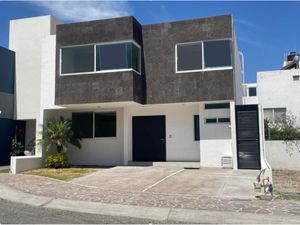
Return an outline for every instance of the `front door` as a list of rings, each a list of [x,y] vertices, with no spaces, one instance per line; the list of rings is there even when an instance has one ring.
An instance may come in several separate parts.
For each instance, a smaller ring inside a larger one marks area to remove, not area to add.
[[[259,128],[258,109],[258,105],[241,105],[236,107],[236,118],[237,140],[238,164],[238,169],[260,169],[260,141]]]
[[[132,121],[133,133],[133,161],[166,161],[166,143],[165,139],[166,135],[165,128],[165,116],[135,116]]]

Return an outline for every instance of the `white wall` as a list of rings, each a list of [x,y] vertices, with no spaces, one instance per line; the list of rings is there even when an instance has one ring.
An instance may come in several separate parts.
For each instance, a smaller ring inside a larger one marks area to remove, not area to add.
[[[221,156],[233,156],[232,140],[231,129],[230,123],[226,123],[208,124],[205,123],[205,118],[218,118],[231,117],[230,109],[214,109],[204,110],[204,104],[199,104],[200,118],[200,150],[201,166],[206,167],[221,167]]]
[[[300,170],[300,146],[297,146],[291,142],[286,143],[282,141],[267,141],[265,142],[265,146],[266,156],[267,160],[273,169],[275,169]]]
[[[300,69],[294,69],[290,70],[283,70],[262,72],[258,72],[257,79],[257,88],[258,100],[259,104],[261,104],[263,108],[279,108],[286,107],[287,111],[291,111],[295,115],[300,116],[300,106],[299,102],[300,96],[300,81],[293,81],[293,75],[300,75]]]
[[[242,66],[241,62],[236,38],[234,30],[233,32],[233,38],[234,44],[233,48],[234,70],[234,74],[235,92],[235,101],[237,105],[242,104],[243,98],[243,86],[242,88],[243,78]]]
[[[198,108],[198,104],[165,104],[163,105],[149,105],[145,106],[133,107],[128,108],[126,112],[127,120],[125,127],[128,129],[124,132],[127,134],[127,138],[126,142],[127,146],[125,149],[127,153],[125,151],[125,158],[127,158],[127,161],[132,161],[132,116],[140,116],[161,115],[165,115],[166,119],[166,161],[200,161],[199,142],[194,140],[194,115],[199,114]]]
[[[10,168],[12,174],[14,174],[28,170],[39,168],[43,167],[44,163],[42,157],[36,156],[13,156],[15,157],[11,157]]]
[[[83,148],[79,149],[73,146],[70,146],[69,154],[70,164],[75,165],[123,165],[124,161],[123,142],[124,144],[123,127],[123,109],[119,108],[112,109],[95,109],[73,110],[45,110],[45,121],[53,119],[59,119],[61,115],[66,119],[71,119],[72,112],[79,112],[81,111],[86,112],[117,111],[117,137],[113,138],[94,138],[82,139],[81,143]]]
[[[10,21],[9,42],[9,48],[16,52],[16,119],[37,119],[40,113],[41,95],[41,67],[42,49],[43,39],[49,37],[54,30],[56,23],[50,16],[43,16],[37,17],[13,20]]]

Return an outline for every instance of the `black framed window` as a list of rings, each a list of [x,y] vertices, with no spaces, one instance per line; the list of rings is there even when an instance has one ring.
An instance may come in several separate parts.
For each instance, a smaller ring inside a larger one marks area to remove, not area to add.
[[[177,47],[177,70],[178,72],[183,71],[194,70],[198,70],[202,69],[202,43],[191,43],[187,44],[178,44]]]
[[[209,104],[205,104],[205,109],[228,109],[230,108],[230,104],[228,103],[207,103]]]
[[[230,123],[230,118],[218,118],[218,123]]]
[[[256,94],[257,90],[256,87],[249,87],[248,90],[249,94],[248,92],[249,96],[257,96],[257,92]]]
[[[70,47],[62,48],[61,51],[61,73],[64,74],[72,73],[93,72],[94,70],[94,47],[95,46],[92,45],[88,46],[84,46]]]
[[[79,112],[77,113],[72,113],[72,128],[76,137],[83,138],[93,138],[93,112]]]
[[[214,41],[208,41],[204,42],[204,68],[208,68],[223,67],[232,66],[231,57],[231,41],[229,40],[218,40]]]
[[[210,124],[217,123],[217,118],[206,118],[205,121],[206,124]]]
[[[194,115],[194,139],[195,141],[199,141],[200,139],[200,128],[199,119],[199,115]]]
[[[96,112],[95,115],[95,137],[116,137],[116,112]]]

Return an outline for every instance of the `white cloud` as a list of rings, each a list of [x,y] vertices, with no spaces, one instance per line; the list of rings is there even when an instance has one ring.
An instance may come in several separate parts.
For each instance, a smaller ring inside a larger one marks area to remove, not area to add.
[[[241,19],[237,19],[239,18],[235,19],[234,18],[234,22],[238,24],[243,25],[250,27],[257,27],[255,24],[247,20]]]
[[[97,1],[35,1],[30,4],[34,4],[44,9],[46,13],[53,15],[58,18],[62,20],[69,21],[84,21],[101,19],[125,16],[129,15],[131,11],[127,2]]]
[[[245,37],[237,37],[237,40],[246,44],[256,47],[262,48],[267,47],[267,44],[261,42],[256,40]]]

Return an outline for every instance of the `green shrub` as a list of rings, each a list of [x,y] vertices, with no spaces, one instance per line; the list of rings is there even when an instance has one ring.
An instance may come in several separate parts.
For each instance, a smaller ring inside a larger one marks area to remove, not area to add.
[[[12,141],[11,150],[12,148],[11,152],[11,156],[23,156],[24,154],[24,147],[21,142],[17,141],[17,140],[15,137]]]
[[[66,153],[64,152],[60,153],[59,153],[48,156],[45,161],[45,167],[48,168],[65,168],[69,167],[68,161],[68,157]]]

